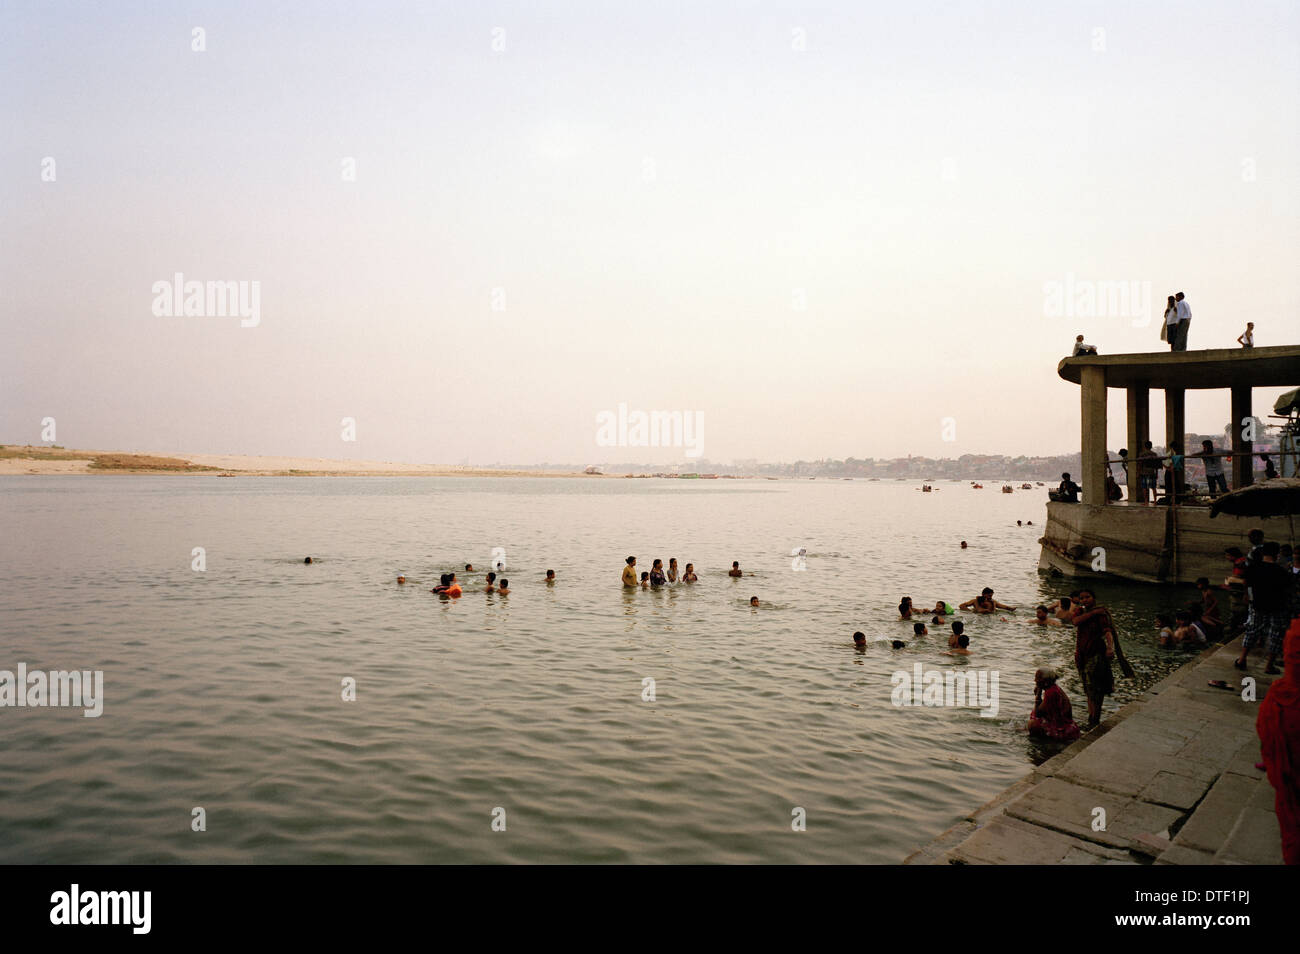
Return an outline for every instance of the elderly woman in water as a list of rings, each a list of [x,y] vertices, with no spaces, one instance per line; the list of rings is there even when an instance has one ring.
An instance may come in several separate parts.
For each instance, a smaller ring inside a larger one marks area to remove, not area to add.
[[[1080,730],[1072,717],[1072,707],[1067,695],[1057,684],[1057,672],[1050,668],[1039,668],[1035,674],[1035,704],[1027,726],[1030,734],[1058,741],[1071,741],[1079,737]]]

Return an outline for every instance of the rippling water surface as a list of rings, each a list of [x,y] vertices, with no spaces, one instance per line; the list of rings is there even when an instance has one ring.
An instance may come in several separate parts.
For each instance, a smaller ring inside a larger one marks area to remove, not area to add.
[[[90,720],[74,709],[0,707],[0,862],[896,862],[1024,774],[1043,754],[1023,733],[1037,665],[1058,664],[1078,715],[1085,710],[1071,659],[1072,632],[1027,626],[1034,604],[1072,588],[1035,573],[1046,489],[1005,494],[947,482],[922,495],[914,482],[160,477],[12,477],[0,481],[5,544],[0,553],[0,668],[104,670],[104,715]],[[895,708],[890,674],[917,664],[997,670],[1000,695],[996,718],[959,708]],[[966,619],[975,655],[963,661],[944,656],[945,635],[915,638],[895,610],[900,595],[961,602],[988,585],[1021,613]],[[1119,583],[1099,589],[1119,621],[1140,680],[1120,680],[1121,702],[1181,661],[1153,649],[1148,617],[1169,594]],[[483,595],[477,571],[456,602],[429,593],[440,571],[487,565],[493,547],[505,547],[511,596]],[[618,575],[629,553],[647,570],[654,557],[695,563],[699,584],[624,593]],[[906,650],[852,647],[855,631],[909,641]],[[790,550],[807,547],[807,571],[793,571]],[[206,809],[207,831],[190,831],[193,807]],[[356,702],[341,700],[343,678],[356,678]],[[206,571],[191,570],[193,547],[205,548]],[[791,831],[793,809],[805,809],[807,831]],[[655,679],[655,702],[643,701],[643,679]],[[506,831],[492,830],[495,809],[504,808]],[[725,576],[734,558],[747,576]],[[396,586],[399,571],[420,585]]]

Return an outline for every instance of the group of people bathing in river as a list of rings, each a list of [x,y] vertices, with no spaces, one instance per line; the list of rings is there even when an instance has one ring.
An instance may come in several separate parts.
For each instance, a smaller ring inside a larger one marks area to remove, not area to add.
[[[458,598],[463,595],[464,590],[455,572],[440,574],[440,583],[429,591],[445,598]],[[483,592],[501,595],[509,595],[512,591],[507,578],[498,578],[496,571],[490,571],[486,574]],[[554,585],[556,581],[555,571],[547,568],[544,581],[548,585]],[[396,579],[397,584],[404,585],[411,581],[404,575],[398,575]],[[470,573],[474,572],[473,564],[465,564],[465,572]]]
[[[1099,723],[1104,696],[1113,693],[1113,675],[1109,664],[1119,650],[1108,609],[1096,606],[1093,591],[1083,588],[1048,605],[1037,605],[1031,625],[1046,626],[1072,625],[1076,627],[1075,658],[1088,702],[1089,728]],[[1056,740],[1067,741],[1078,737],[1080,729],[1074,721],[1068,696],[1056,684],[1058,676],[1054,670],[1043,668],[1036,671],[1036,701],[1029,723],[1030,733]],[[933,610],[915,608],[910,597],[903,597],[898,609],[902,621],[933,613],[931,625],[943,624],[945,615],[961,610],[981,615],[992,615],[1000,611],[1015,612],[1017,607],[996,601],[992,588],[986,586],[980,594],[954,608],[944,601],[937,601]],[[961,620],[950,623],[949,649],[944,655],[970,655],[969,642]],[[915,622],[914,633],[919,636],[928,634],[924,622]],[[895,639],[894,648],[905,646]]]
[[[677,558],[670,558],[668,568],[664,568],[662,559],[654,558],[651,571],[643,571],[638,579],[636,568],[637,557],[628,555],[621,576],[622,586],[627,587],[656,588],[672,583],[691,583],[699,581],[694,569],[693,563],[687,563],[684,570],[679,572]],[[729,576],[736,577],[742,576],[738,562],[733,562]]]

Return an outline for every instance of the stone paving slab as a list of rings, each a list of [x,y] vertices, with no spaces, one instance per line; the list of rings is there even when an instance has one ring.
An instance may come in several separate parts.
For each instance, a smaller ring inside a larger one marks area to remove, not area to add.
[[[1237,823],[1224,846],[1215,854],[1215,862],[1222,864],[1260,864],[1283,865],[1280,830],[1276,815],[1271,807],[1266,811],[1249,805],[1240,815]],[[1268,783],[1264,782],[1265,786],[1272,790]]]
[[[939,863],[964,864],[1097,864],[1128,859],[1127,853],[1092,844],[1003,815],[995,818],[942,858]]]
[[[907,859],[907,863],[938,864],[1181,864],[1282,864],[1280,834],[1273,808],[1274,791],[1256,765],[1260,752],[1255,730],[1257,707],[1273,678],[1262,674],[1262,660],[1251,660],[1251,670],[1243,674],[1231,666],[1240,648],[1239,641],[1209,648],[1081,738]],[[1092,831],[1092,810],[1104,807],[1108,819],[1105,832]],[[1255,679],[1255,701],[1242,699],[1241,682],[1245,675]],[[1207,685],[1211,679],[1222,679],[1233,688],[1227,691]]]
[[[1258,781],[1226,772],[1215,783],[1203,801],[1174,839],[1174,844],[1212,853],[1224,846],[1237,823],[1240,814],[1248,805]]]
[[[1180,810],[1133,799],[1098,792],[1058,778],[1046,779],[1004,809],[1007,816],[1066,833],[1079,839],[1122,850],[1137,850],[1140,835],[1157,835],[1168,830],[1183,814]],[[1093,830],[1096,808],[1104,809],[1105,830]]]

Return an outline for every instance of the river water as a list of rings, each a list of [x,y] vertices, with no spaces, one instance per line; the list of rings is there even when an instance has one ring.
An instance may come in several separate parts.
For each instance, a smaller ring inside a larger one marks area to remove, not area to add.
[[[1072,632],[1027,626],[1034,605],[1072,588],[1035,572],[1047,488],[1004,494],[951,481],[924,495],[915,481],[152,477],[117,475],[0,479],[0,670],[103,670],[103,715],[87,719],[79,708],[0,707],[0,862],[82,863],[763,862],[897,862],[1050,755],[1024,735],[1037,665],[1057,664],[1080,719],[1086,711],[1071,660]],[[1099,602],[1111,606],[1139,679],[1121,680],[1108,712],[1184,660],[1155,648],[1150,614],[1189,595],[1118,583],[1099,586]],[[895,707],[892,675],[916,666],[997,673],[997,714],[966,707]],[[1019,613],[965,619],[973,656],[945,657],[946,634],[915,638],[895,610],[900,596],[961,602],[988,585]],[[624,592],[618,577],[628,554],[646,571],[654,557],[695,563],[700,583]],[[474,563],[463,598],[443,601],[429,592],[438,575]],[[502,547],[512,595],[483,595],[482,571]],[[908,641],[901,651],[877,641],[856,652],[851,633]],[[807,548],[806,569],[796,570],[795,547]],[[739,581],[725,574],[734,559],[746,573]],[[355,680],[355,701],[344,701],[344,680]]]

